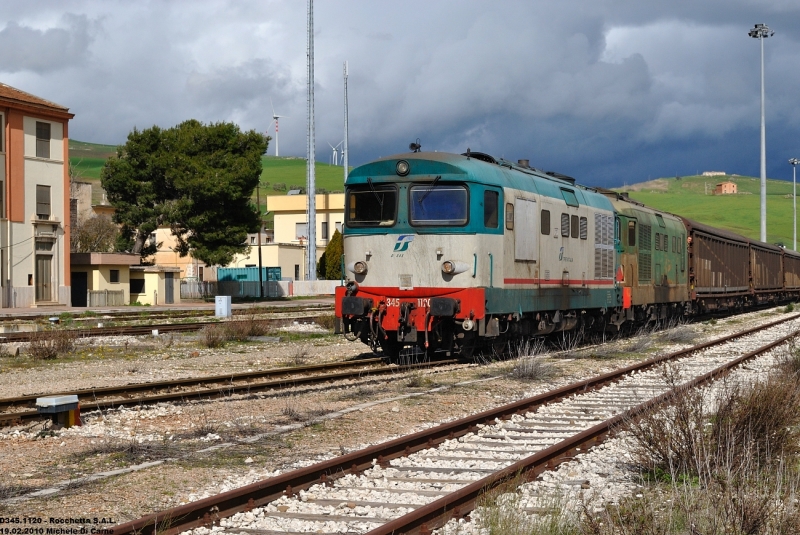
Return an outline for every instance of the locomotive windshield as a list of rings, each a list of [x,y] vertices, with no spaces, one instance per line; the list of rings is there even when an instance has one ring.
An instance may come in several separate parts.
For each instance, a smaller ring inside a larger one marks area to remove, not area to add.
[[[370,182],[369,186],[362,186],[350,188],[347,195],[347,208],[346,221],[348,225],[356,227],[391,226],[395,223],[397,208],[397,192],[395,186],[374,185]]]
[[[468,217],[468,196],[466,186],[438,185],[434,184],[422,186],[413,186],[410,191],[410,221],[412,225],[463,225],[467,223]]]

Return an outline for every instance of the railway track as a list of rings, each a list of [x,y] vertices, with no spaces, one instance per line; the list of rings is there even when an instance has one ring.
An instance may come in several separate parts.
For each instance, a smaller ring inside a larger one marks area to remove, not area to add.
[[[147,319],[145,320],[196,317],[207,317],[216,315],[213,309],[178,309],[162,311],[143,309],[136,311],[107,311],[97,312],[93,310],[88,310],[84,312],[68,312],[65,318],[75,322],[92,322],[100,319],[127,320]],[[232,308],[232,315],[238,316],[296,312],[308,313],[313,312],[332,311],[334,307],[330,304],[321,304],[314,306],[260,306],[245,308]],[[33,322],[42,321],[48,321],[54,317],[61,319],[61,313],[51,313],[19,316],[4,315],[0,314],[0,323],[19,321]]]
[[[450,520],[469,514],[481,493],[522,475],[528,480],[604,440],[625,420],[670,400],[672,393],[662,376],[660,365],[673,361],[688,379],[681,388],[691,388],[719,377],[738,365],[796,337],[800,314],[766,325],[660,357],[523,400],[255,483],[244,487],[116,526],[113,534],[169,535],[194,528],[218,526],[215,531],[248,532],[264,535],[305,532],[328,533],[426,533]]]
[[[160,333],[168,333],[191,332],[199,330],[208,325],[225,325],[231,323],[244,323],[252,321],[248,320],[230,320],[226,322],[205,322],[177,323],[146,325],[126,325],[68,329],[68,332],[78,338],[86,338],[102,336],[114,336],[129,335],[134,336],[149,335],[154,331]],[[9,332],[0,334],[0,344],[11,342],[26,342],[54,331],[31,331],[29,332]],[[319,315],[306,315],[302,316],[286,315],[285,316],[257,319],[253,321],[262,322],[267,324],[290,320],[296,321],[313,322],[319,319]]]
[[[166,402],[176,402],[213,399],[262,391],[315,385],[338,381],[393,374],[420,369],[457,364],[459,360],[443,360],[397,366],[383,365],[383,360],[379,358],[361,360],[231,374],[125,385],[116,387],[97,388],[0,399],[0,426],[22,424],[46,418],[34,410],[19,410],[34,406],[37,396],[77,394],[83,411],[105,409],[121,405],[145,405]],[[142,392],[154,392],[147,395],[138,395]]]

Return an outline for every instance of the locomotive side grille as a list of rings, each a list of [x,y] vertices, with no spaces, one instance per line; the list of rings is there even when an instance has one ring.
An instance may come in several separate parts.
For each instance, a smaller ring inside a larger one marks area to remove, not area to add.
[[[651,254],[652,244],[652,230],[650,225],[645,225],[641,224],[639,232],[639,282],[649,282],[652,277],[652,265]]]
[[[599,213],[595,213],[594,250],[594,280],[609,279],[613,278],[614,266],[614,221],[613,216]]]

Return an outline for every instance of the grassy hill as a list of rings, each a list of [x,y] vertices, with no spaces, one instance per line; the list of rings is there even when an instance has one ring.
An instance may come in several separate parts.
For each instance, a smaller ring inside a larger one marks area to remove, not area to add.
[[[657,209],[663,210],[701,222],[738,233],[751,238],[760,239],[760,178],[730,175],[713,177],[689,176],[677,178],[663,178],[615,189],[615,191],[628,191],[631,198]],[[767,180],[767,241],[792,247],[792,182]],[[738,193],[727,195],[712,195],[716,184],[725,181],[737,183]]]
[[[758,239],[760,235],[760,182],[758,178],[738,176],[718,176],[714,177],[686,176],[678,180],[674,178],[662,178],[615,189],[617,191],[628,191],[631,198],[657,209],[663,210],[750,237]],[[767,180],[767,234],[769,243],[780,243],[792,247],[792,183],[787,181]],[[263,156],[261,182],[262,209],[265,205],[264,195],[285,195],[293,186],[305,188],[306,164],[303,158]],[[81,180],[93,183],[93,202],[100,202],[103,193],[99,183],[101,167],[109,157],[116,154],[116,146],[87,143],[70,139],[70,162],[77,171]],[[317,162],[315,167],[317,187],[332,192],[343,192],[343,167]],[[723,180],[737,183],[738,193],[734,195],[712,195],[715,185]]]
[[[262,161],[261,187],[262,208],[265,204],[264,195],[284,195],[293,187],[305,189],[306,179],[306,162],[304,158],[263,156]],[[98,203],[102,200],[103,191],[100,185],[100,172],[108,157],[116,155],[116,146],[89,143],[69,139],[70,163],[77,172],[80,180],[93,184],[93,202]],[[343,192],[343,167],[317,162],[315,166],[316,187],[331,192]]]

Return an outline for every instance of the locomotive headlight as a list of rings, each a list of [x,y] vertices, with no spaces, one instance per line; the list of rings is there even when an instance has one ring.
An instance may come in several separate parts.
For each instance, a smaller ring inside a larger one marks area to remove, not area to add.
[[[359,262],[355,262],[352,266],[352,272],[358,275],[361,275],[366,274],[367,270],[368,270],[367,263],[363,261],[357,261]]]
[[[399,160],[396,165],[396,173],[400,176],[404,176],[408,175],[410,171],[410,167],[408,162],[404,160]]]
[[[469,265],[464,262],[450,260],[446,260],[441,265],[441,269],[444,275],[455,275],[466,271],[469,269]]]

